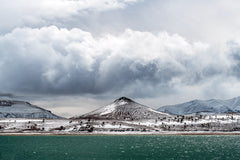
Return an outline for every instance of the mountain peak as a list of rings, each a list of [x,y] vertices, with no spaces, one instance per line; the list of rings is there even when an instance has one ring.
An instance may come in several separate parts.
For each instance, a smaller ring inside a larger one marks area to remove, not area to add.
[[[129,98],[125,97],[121,97],[119,98],[114,101],[115,103],[118,102],[135,102]]]

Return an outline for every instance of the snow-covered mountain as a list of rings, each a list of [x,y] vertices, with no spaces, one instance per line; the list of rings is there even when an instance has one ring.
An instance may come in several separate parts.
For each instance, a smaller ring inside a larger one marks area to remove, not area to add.
[[[78,117],[73,117],[73,119],[83,118],[96,119],[108,119],[127,120],[131,120],[150,119],[156,119],[170,116],[169,114],[160,112],[152,109],[146,106],[140,104],[130,99],[125,97],[121,97],[109,105],[102,107],[96,110]]]
[[[183,115],[196,114],[200,114],[204,115],[209,114],[229,113],[240,113],[240,97],[236,97],[236,98],[225,100],[212,99],[210,100],[195,100],[188,102],[180,104],[173,105],[169,105],[165,106],[159,108],[158,111],[164,112],[177,115]]]
[[[63,118],[56,115],[55,115],[49,111],[39,107],[31,104],[27,102],[22,101],[10,100],[6,100],[0,99],[0,118],[41,118],[54,119],[58,119]]]

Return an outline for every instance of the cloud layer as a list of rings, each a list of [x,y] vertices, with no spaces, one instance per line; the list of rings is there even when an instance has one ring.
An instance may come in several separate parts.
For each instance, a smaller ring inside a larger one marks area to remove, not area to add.
[[[190,88],[199,87],[199,92],[203,93],[210,87],[215,90],[222,86],[236,83],[240,76],[239,69],[240,60],[238,42],[233,42],[226,44],[225,50],[215,50],[211,45],[200,42],[190,42],[178,34],[170,35],[166,32],[160,32],[156,34],[148,32],[141,32],[128,29],[122,33],[114,35],[108,34],[98,37],[91,35],[91,33],[76,28],[70,30],[53,26],[38,29],[26,28],[18,28],[7,34],[0,36],[0,75],[0,88],[7,92],[31,93],[40,94],[68,95],[75,94],[84,95],[88,94],[95,95],[106,95],[110,94],[123,95],[129,95],[133,97],[148,97],[171,94]],[[207,95],[212,93],[204,93]]]
[[[162,105],[178,103],[193,99],[228,98],[239,96],[240,84],[240,31],[239,10],[240,2],[233,0],[214,0],[210,2],[206,0],[197,1],[187,0],[164,1],[146,0],[43,0],[39,1],[31,0],[18,0],[12,1],[0,0],[0,22],[0,97],[29,100],[47,108],[51,105],[55,111],[63,113],[72,108],[69,114],[74,114],[78,111],[87,112],[120,96],[129,96],[146,105],[158,107]]]
[[[15,0],[17,1],[0,0],[1,5],[0,6],[1,13],[0,18],[1,24],[0,28],[0,32],[7,32],[12,29],[16,28],[20,26],[22,27],[27,26],[41,26],[48,25],[52,23],[58,24],[65,20],[70,19],[75,16],[80,16],[87,17],[93,14],[118,9],[123,9],[129,5],[130,5],[142,0],[43,0],[39,1],[31,0]]]

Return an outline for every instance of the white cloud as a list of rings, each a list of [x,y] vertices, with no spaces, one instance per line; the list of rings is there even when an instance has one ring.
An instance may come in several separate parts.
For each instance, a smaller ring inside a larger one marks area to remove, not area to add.
[[[21,26],[23,27],[26,26],[42,25],[46,24],[57,23],[64,19],[70,18],[73,16],[80,16],[78,15],[87,16],[100,12],[112,10],[117,9],[122,9],[129,5],[137,2],[142,0],[42,0],[38,1],[32,0],[18,0],[12,1],[4,0],[0,0],[0,12],[1,10],[0,18],[1,24],[0,31],[8,31],[8,28],[13,28]]]

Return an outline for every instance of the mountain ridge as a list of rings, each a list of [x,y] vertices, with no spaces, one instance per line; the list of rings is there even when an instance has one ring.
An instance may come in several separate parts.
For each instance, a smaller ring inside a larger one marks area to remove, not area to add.
[[[240,113],[240,97],[236,97],[234,98],[225,100],[217,99],[201,100],[197,100],[197,99],[183,103],[173,105],[169,105],[163,106],[157,109],[159,111],[171,114],[177,115],[181,115],[200,114],[212,114],[231,113]]]
[[[38,106],[32,104],[28,102],[16,100],[10,100],[0,99],[0,118],[38,118],[57,119],[62,119],[63,117],[58,116],[54,114],[50,111],[42,108]]]

